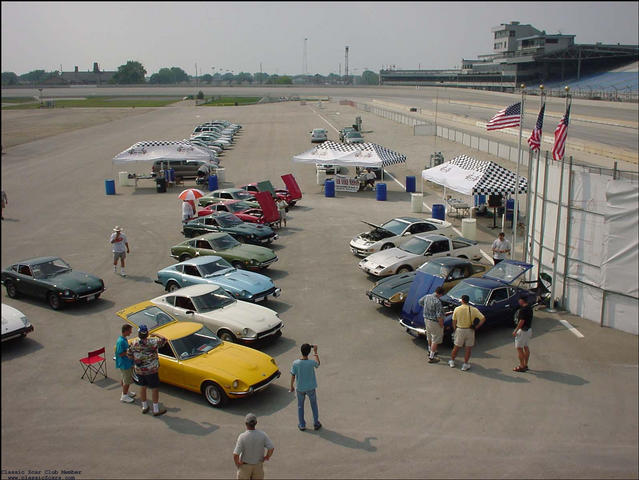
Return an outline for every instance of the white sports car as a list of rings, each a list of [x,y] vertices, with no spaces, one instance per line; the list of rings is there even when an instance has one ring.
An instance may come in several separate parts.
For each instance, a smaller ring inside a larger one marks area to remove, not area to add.
[[[34,328],[23,313],[16,309],[6,304],[2,303],[1,309],[2,325],[2,331],[1,336],[2,340],[8,339],[17,336],[26,337],[26,335],[34,330]]]
[[[450,239],[442,235],[432,234],[421,234],[415,236],[406,242],[400,247],[389,249],[375,253],[360,261],[359,267],[367,273],[379,277],[383,277],[415,270],[432,258],[450,256],[478,260],[482,257],[476,242],[460,237]]]
[[[218,285],[206,284],[199,284],[179,289],[167,294],[151,299],[150,302],[170,313],[180,320],[197,322],[206,325],[223,341],[247,344],[252,344],[259,340],[269,337],[281,335],[283,324],[276,311],[251,303],[237,300]]]
[[[432,218],[398,217],[385,223],[380,226],[367,222],[363,222],[372,227],[371,231],[360,233],[350,241],[350,248],[353,254],[361,257],[365,257],[375,252],[382,250],[400,246],[415,235],[421,233],[435,233],[450,237],[454,235],[451,224],[448,222]]]

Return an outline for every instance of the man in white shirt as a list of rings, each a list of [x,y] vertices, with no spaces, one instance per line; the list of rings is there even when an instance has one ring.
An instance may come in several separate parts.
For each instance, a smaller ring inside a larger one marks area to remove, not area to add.
[[[497,239],[496,238],[492,245],[493,259],[495,265],[507,258],[510,253],[511,249],[511,245],[509,241],[505,239],[505,232],[500,232]]]
[[[124,278],[126,276],[125,269],[125,262],[126,254],[130,252],[127,237],[122,233],[122,229],[119,225],[113,228],[113,233],[110,238],[110,242],[112,245],[112,250],[114,258],[113,261],[113,271],[117,272],[117,262],[119,258],[121,262],[121,274]]]
[[[246,431],[239,435],[233,452],[233,456],[237,469],[237,479],[264,479],[263,463],[271,458],[274,450],[274,446],[267,434],[260,430],[255,429],[257,419],[254,414],[250,413],[245,416]],[[266,448],[266,455],[263,453]]]
[[[194,217],[194,213],[193,208],[190,202],[186,200],[184,200],[182,206],[182,222],[185,223],[189,221],[190,219]]]

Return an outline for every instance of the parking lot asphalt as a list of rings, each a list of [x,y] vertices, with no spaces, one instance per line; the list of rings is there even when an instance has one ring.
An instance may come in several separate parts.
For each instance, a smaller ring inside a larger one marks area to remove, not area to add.
[[[2,301],[26,313],[36,329],[27,339],[2,343],[2,478],[8,478],[5,470],[76,470],[79,478],[230,478],[236,474],[231,454],[245,414],[252,411],[275,444],[275,454],[265,467],[267,478],[362,478],[485,477],[625,478],[638,476],[637,338],[568,314],[535,311],[529,373],[513,373],[517,359],[509,327],[480,331],[468,373],[449,368],[445,362],[427,365],[425,341],[408,336],[397,324],[397,312],[378,307],[363,294],[373,281],[357,268],[358,259],[347,249],[350,238],[367,228],[360,220],[379,222],[410,213],[410,196],[401,187],[406,175],[418,175],[433,150],[442,150],[447,158],[468,148],[432,137],[414,137],[409,127],[330,102],[321,105],[285,102],[245,107],[196,107],[186,104],[157,109],[11,147],[2,157],[2,186],[9,198],[1,231],[3,268],[18,260],[43,255],[59,255],[75,268],[103,277],[107,290],[97,302],[56,312],[35,299],[9,299],[2,288]],[[279,175],[293,172],[305,196],[289,213],[288,222],[274,248],[280,260],[265,271],[283,291],[282,296],[265,305],[279,312],[285,324],[283,337],[261,349],[276,359],[283,374],[276,384],[248,399],[233,401],[224,409],[211,409],[201,396],[162,384],[159,398],[169,412],[159,418],[140,414],[140,405],[119,403],[119,375],[109,359],[109,378],[90,383],[82,379],[78,360],[97,347],[113,348],[122,324],[115,311],[164,293],[154,281],[158,270],[172,263],[168,248],[181,241],[179,187],[158,195],[153,184],[137,189],[119,186],[112,157],[137,141],[187,138],[195,125],[218,117],[244,125],[235,146],[222,156],[228,186],[266,179],[281,187]],[[309,130],[327,127],[330,139],[338,138],[334,128],[350,125],[361,115],[365,138],[408,155],[407,165],[391,167],[387,202],[375,201],[375,192],[341,193],[327,199],[316,182],[314,166],[292,162],[292,156],[311,148]],[[288,392],[290,366],[303,342],[318,344],[322,364],[318,372],[321,431],[297,431],[295,395]],[[131,247],[125,279],[113,273],[108,238],[115,224],[123,226]],[[493,238],[483,218],[477,238],[485,252]],[[104,179],[116,178],[116,196],[105,196]],[[425,187],[426,204],[441,198],[438,190]],[[584,335],[579,339],[558,320],[567,320]],[[441,348],[442,360],[449,359],[449,347]]]

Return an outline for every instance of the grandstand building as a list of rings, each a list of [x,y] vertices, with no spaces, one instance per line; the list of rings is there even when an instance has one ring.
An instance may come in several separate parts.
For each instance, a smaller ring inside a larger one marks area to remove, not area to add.
[[[639,57],[639,45],[575,44],[575,35],[549,34],[530,25],[524,25],[515,21],[492,28],[493,44],[493,52],[474,59],[462,59],[461,69],[433,70],[380,70],[380,85],[438,85],[502,91],[512,91],[521,83],[543,83],[573,79],[579,81],[582,77],[611,70],[637,61]]]
[[[77,65],[73,72],[62,72],[60,76],[61,76],[62,83],[68,84],[93,85],[99,85],[108,83],[117,72],[118,71],[101,71],[97,62],[94,62],[92,71],[80,71]]]

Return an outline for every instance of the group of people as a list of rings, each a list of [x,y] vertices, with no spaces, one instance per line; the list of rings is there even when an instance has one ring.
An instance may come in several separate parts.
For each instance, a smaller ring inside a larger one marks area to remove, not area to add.
[[[130,388],[135,374],[140,387],[141,413],[145,414],[151,411],[153,416],[160,416],[166,413],[167,409],[159,405],[159,371],[160,367],[158,352],[167,342],[166,338],[156,333],[150,333],[146,325],[140,325],[137,332],[139,336],[129,343],[127,339],[134,329],[129,323],[121,325],[121,334],[115,343],[114,356],[116,367],[120,372],[121,393],[120,401],[124,403],[134,403],[136,394]],[[322,428],[319,418],[316,389],[317,383],[315,371],[320,365],[318,346],[305,343],[300,348],[301,358],[294,360],[290,370],[291,378],[289,391],[297,394],[298,430],[306,431],[305,413],[305,399],[309,398],[313,419],[313,427],[315,431]],[[233,453],[233,457],[237,470],[237,479],[264,479],[263,462],[269,460],[273,454],[274,446],[266,433],[255,429],[257,418],[252,412],[245,416],[246,431],[238,436]],[[151,389],[152,411],[147,401],[147,389]],[[312,350],[314,354],[309,358]]]

